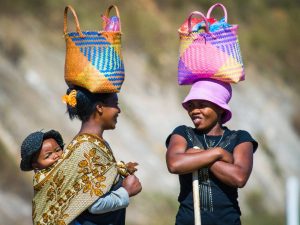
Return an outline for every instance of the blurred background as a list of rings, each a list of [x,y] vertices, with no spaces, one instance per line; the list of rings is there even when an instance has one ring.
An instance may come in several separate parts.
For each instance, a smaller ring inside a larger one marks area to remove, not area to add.
[[[122,111],[116,129],[105,133],[105,137],[111,145],[118,160],[139,162],[139,169],[137,173],[143,185],[143,192],[132,199],[127,212],[127,225],[165,225],[174,224],[175,216],[178,207],[177,198],[179,187],[177,176],[168,173],[165,163],[165,139],[176,126],[183,124],[192,125],[180,103],[187,93],[189,87],[179,87],[177,83],[177,66],[179,43],[177,30],[192,10],[205,12],[217,1],[199,0],[132,0],[120,1],[104,0],[100,1],[60,0],[0,0],[0,188],[0,225],[31,225],[32,173],[21,172],[19,168],[20,156],[20,144],[29,133],[41,129],[56,129],[62,133],[67,144],[79,130],[79,122],[69,120],[65,107],[60,98],[68,88],[64,82],[64,71],[65,43],[63,37],[63,12],[66,5],[71,4],[77,12],[82,30],[101,30],[100,16],[110,4],[116,4],[120,11],[123,35],[122,39],[126,73],[126,78],[120,94],[120,106]],[[239,38],[246,70],[246,81],[233,85],[234,93],[230,105],[233,111],[233,119],[225,125],[232,129],[243,129],[249,131],[259,143],[259,148],[255,154],[253,172],[246,186],[238,192],[242,214],[243,225],[286,225],[286,200],[285,183],[290,175],[300,179],[300,106],[299,102],[300,84],[300,32],[298,28],[300,20],[300,0],[230,0],[219,1],[227,7],[229,24],[239,24]],[[74,30],[73,18],[69,16],[69,31]],[[216,17],[222,17],[222,12],[217,9],[215,13]]]

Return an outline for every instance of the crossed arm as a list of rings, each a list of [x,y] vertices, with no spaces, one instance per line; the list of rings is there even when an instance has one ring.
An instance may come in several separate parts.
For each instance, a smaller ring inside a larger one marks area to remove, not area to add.
[[[253,146],[251,142],[245,142],[236,146],[232,154],[219,147],[213,148],[207,151],[192,148],[187,150],[187,142],[182,136],[175,134],[171,136],[166,156],[167,166],[170,172],[176,174],[185,174],[190,173],[203,167],[209,167],[211,172],[221,181],[229,186],[238,187],[243,187],[246,183],[252,171],[253,159]]]

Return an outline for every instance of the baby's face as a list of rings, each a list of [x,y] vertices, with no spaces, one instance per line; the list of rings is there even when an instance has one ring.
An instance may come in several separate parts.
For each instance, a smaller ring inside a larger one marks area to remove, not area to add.
[[[38,156],[35,168],[39,169],[43,169],[47,168],[52,165],[60,159],[62,155],[63,150],[53,138],[50,138],[45,140],[44,139],[40,153]]]

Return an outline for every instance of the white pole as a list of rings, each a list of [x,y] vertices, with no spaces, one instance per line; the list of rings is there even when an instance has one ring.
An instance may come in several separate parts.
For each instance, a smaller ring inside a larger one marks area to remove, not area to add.
[[[201,225],[201,221],[200,204],[199,188],[198,171],[198,170],[193,172],[193,193],[194,209],[194,213],[195,225]]]
[[[299,225],[299,183],[297,178],[295,177],[290,177],[287,179],[286,186],[286,207],[287,221],[287,225]]]

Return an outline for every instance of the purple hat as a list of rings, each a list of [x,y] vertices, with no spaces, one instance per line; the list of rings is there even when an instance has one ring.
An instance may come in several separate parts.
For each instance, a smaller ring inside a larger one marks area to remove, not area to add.
[[[211,79],[205,79],[197,81],[193,84],[189,93],[182,103],[183,107],[187,110],[187,102],[191,100],[205,100],[213,103],[217,105],[223,109],[225,111],[223,116],[222,117],[222,124],[223,124],[230,120],[232,115],[228,102],[230,101],[232,94],[232,89],[230,84],[215,80]]]

